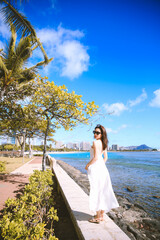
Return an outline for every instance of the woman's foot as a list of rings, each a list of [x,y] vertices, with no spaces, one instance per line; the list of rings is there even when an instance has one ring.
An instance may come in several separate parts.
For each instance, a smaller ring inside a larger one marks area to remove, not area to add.
[[[100,223],[101,219],[102,218],[93,217],[93,218],[88,220],[89,222],[94,223]]]
[[[100,221],[104,221],[104,217],[102,215],[100,218]]]
[[[104,221],[104,215],[103,214],[99,217],[96,216],[98,215],[95,215],[92,217],[100,219],[100,221]]]

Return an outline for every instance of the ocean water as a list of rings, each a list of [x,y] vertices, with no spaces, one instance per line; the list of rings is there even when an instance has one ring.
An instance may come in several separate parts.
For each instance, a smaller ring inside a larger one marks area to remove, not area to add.
[[[110,174],[111,179],[114,191],[118,194],[129,199],[132,203],[136,203],[140,205],[152,216],[160,218],[160,199],[153,197],[156,196],[160,196],[160,152],[108,152],[108,159],[106,165]],[[56,159],[59,159],[73,166],[81,171],[81,172],[86,173],[85,166],[89,160],[90,156],[90,152],[85,152],[81,153],[77,153],[57,154],[49,154]],[[128,192],[126,187],[130,187],[134,192]]]

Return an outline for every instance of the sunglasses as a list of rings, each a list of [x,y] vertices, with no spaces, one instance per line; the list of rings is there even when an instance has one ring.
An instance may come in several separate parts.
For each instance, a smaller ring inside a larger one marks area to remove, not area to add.
[[[93,134],[97,134],[97,135],[101,134],[101,132],[95,131],[93,131]]]

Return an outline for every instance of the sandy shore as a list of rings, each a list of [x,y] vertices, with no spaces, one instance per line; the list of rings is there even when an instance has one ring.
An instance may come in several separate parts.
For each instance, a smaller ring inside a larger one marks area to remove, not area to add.
[[[141,206],[136,203],[134,204],[129,202],[128,199],[124,198],[120,196],[116,195],[120,206],[119,208],[112,210],[108,213],[107,213],[110,218],[129,236],[132,240],[156,240],[160,239],[160,225],[158,220],[156,219],[151,218],[145,211],[142,206]],[[57,160],[57,162],[70,176],[88,195],[89,193],[89,183],[88,178],[86,174],[84,174],[77,169],[66,163],[60,160]]]

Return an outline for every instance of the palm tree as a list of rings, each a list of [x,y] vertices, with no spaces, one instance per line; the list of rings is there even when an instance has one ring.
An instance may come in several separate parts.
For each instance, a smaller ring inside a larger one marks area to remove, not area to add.
[[[18,12],[18,10],[12,5],[15,3],[17,3],[17,0],[9,0],[9,2],[5,0],[0,0],[0,4],[6,5],[1,9],[0,13],[1,12],[3,14],[4,20],[9,26],[13,25],[15,29],[15,31],[21,36],[19,37],[30,36],[30,39],[34,42],[32,43],[37,43],[37,46],[40,47],[41,50],[44,56],[45,65],[46,64],[48,64],[54,58],[48,59],[48,58],[46,53],[41,43],[36,34],[36,32],[34,28],[24,15]]]
[[[27,37],[22,37],[17,46],[16,43],[16,34],[14,26],[11,23],[11,33],[12,33],[10,41],[5,51],[1,50],[0,51],[0,97],[1,101],[4,96],[8,96],[15,91],[16,95],[18,93],[17,89],[20,88],[20,84],[22,86],[32,80],[35,79],[36,75],[37,68],[45,64],[46,62],[45,60],[37,63],[37,64],[31,67],[27,68],[25,66],[27,63],[32,54],[32,53],[37,46],[36,41],[36,39],[33,39],[31,35],[25,36]]]

